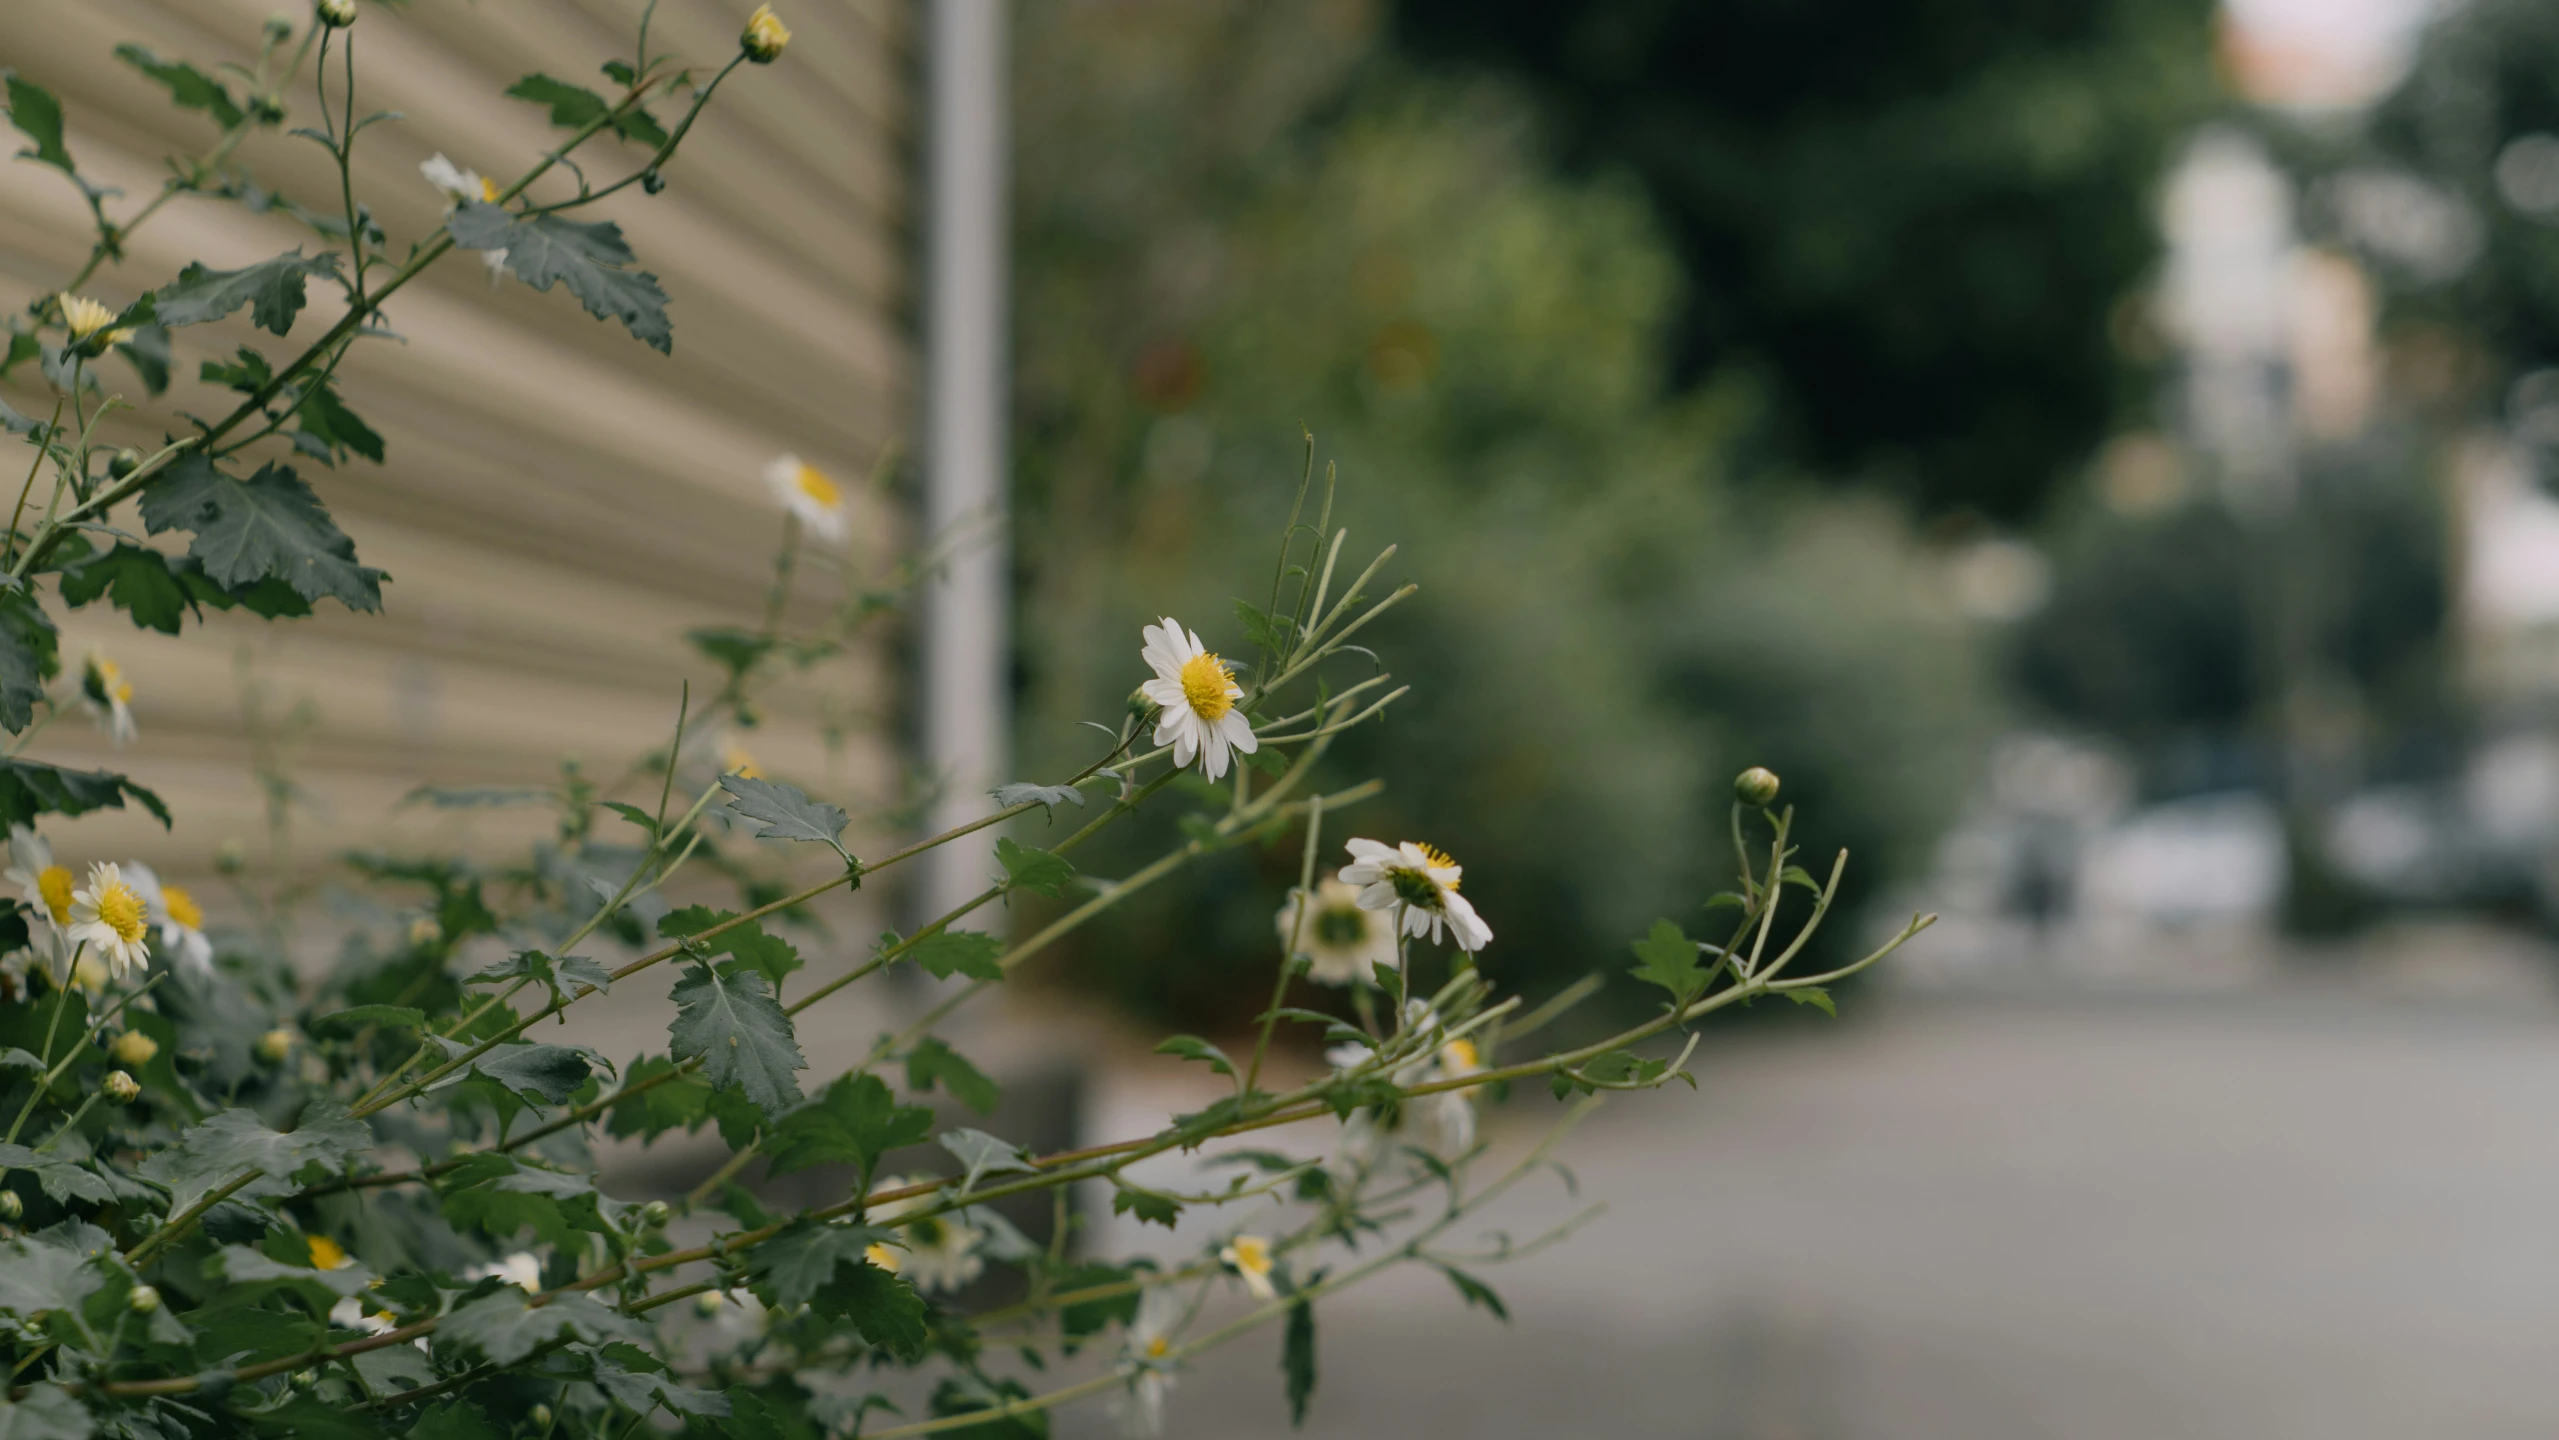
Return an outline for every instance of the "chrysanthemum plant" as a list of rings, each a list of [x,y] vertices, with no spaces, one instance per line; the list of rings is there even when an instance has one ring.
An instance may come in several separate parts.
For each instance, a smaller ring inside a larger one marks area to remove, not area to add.
[[[1460,864],[1433,845],[1340,835],[1375,780],[1326,791],[1315,780],[1333,736],[1380,719],[1402,693],[1355,638],[1410,592],[1372,590],[1392,551],[1349,576],[1326,482],[1302,478],[1266,603],[1237,605],[1248,665],[1231,665],[1170,617],[1134,638],[1148,677],[1090,764],[1058,783],[1005,785],[979,820],[885,853],[856,856],[845,810],[753,769],[732,744],[774,678],[823,661],[931,567],[929,554],[849,600],[811,633],[784,627],[794,561],[843,535],[842,488],[795,456],[770,466],[785,538],[762,629],[696,632],[727,685],[677,708],[673,741],[607,784],[570,772],[551,793],[559,833],[520,868],[488,872],[454,858],[352,860],[391,918],[323,978],[299,975],[282,954],[273,895],[241,886],[259,925],[216,946],[193,898],[139,866],[82,856],[57,824],[103,807],[165,808],[124,774],[60,768],[20,753],[54,714],[84,707],[120,742],[133,738],[129,682],[101,655],[64,679],[51,611],[105,602],[172,635],[205,606],[293,618],[326,601],[376,611],[383,585],[294,466],[381,458],[382,443],[334,387],[407,283],[458,248],[668,349],[667,297],[612,224],[571,218],[596,198],[660,180],[704,106],[739,66],[777,60],[790,34],[761,8],[716,70],[650,52],[645,10],[633,54],[603,64],[606,91],[529,75],[507,93],[544,105],[566,134],[526,172],[501,184],[438,157],[422,168],[453,204],[432,234],[400,242],[356,199],[350,156],[377,116],[357,109],[355,0],[319,0],[308,19],[269,21],[255,64],[208,71],[128,45],[117,53],[218,133],[138,207],[82,176],[53,96],[25,76],[6,80],[22,155],[76,184],[97,224],[88,262],[9,324],[7,367],[33,363],[54,396],[41,420],[0,407],[31,453],[0,551],[0,721],[15,738],[0,766],[15,893],[0,929],[0,1344],[10,1365],[0,1433],[21,1440],[232,1435],[629,1436],[642,1426],[736,1437],[1043,1435],[1050,1406],[1111,1392],[1143,1427],[1188,1356],[1278,1320],[1286,1401],[1301,1417],[1315,1383],[1315,1314],[1324,1298],[1394,1265],[1437,1267],[1468,1303],[1503,1312],[1477,1267],[1532,1249],[1464,1228],[1529,1174],[1600,1094],[1681,1080],[1705,1016],[1770,995],[1829,1007],[1825,988],[1907,940],[1827,975],[1790,973],[1838,888],[1799,867],[1773,775],[1745,772],[1732,816],[1738,887],[1707,902],[1708,941],[1665,919],[1632,947],[1654,1014],[1603,1041],[1541,1049],[1537,1035],[1598,980],[1526,1009],[1474,965],[1495,936],[1500,897],[1462,896]],[[925,1091],[986,1112],[998,1087],[934,1032],[952,1012],[1127,896],[1216,851],[1294,844],[1299,880],[1278,917],[1271,999],[1243,1056],[1186,1035],[1158,1047],[1224,1077],[1228,1094],[1149,1133],[1047,1155],[939,1118]],[[968,902],[853,959],[808,940],[826,903],[942,844],[1037,811],[1084,822],[1047,848],[1000,839],[1001,873]],[[343,315],[283,356],[244,346],[200,375],[240,398],[146,455],[99,443],[120,384],[167,385],[171,331],[238,313],[288,340],[315,284],[343,292]],[[239,203],[307,224],[320,242],[235,271],[193,265],[120,307],[98,299],[133,232],[183,199]],[[808,1081],[794,1025],[842,989],[904,964],[963,985],[844,1075]],[[533,1037],[537,1023],[671,969],[666,1050],[627,1063]],[[598,1190],[589,1141],[713,1132],[729,1157],[684,1197],[634,1202]],[[338,193],[305,204],[258,186],[239,166],[244,143],[285,123],[284,91],[306,65],[323,82],[317,123],[291,131],[335,158]],[[1069,856],[1141,806],[1179,811],[1179,845],[1113,882],[1080,876]],[[1117,1262],[1080,1244],[1071,1186],[1192,1242],[1175,1260]],[[1563,1106],[1545,1139],[1483,1139],[1476,1109],[1531,1081]],[[839,1166],[841,1197],[798,1213],[769,1214],[740,1179]],[[1013,895],[1049,896],[1051,920],[1019,939],[964,923]],[[1132,1177],[1137,1161],[1192,1153],[1219,1167],[1176,1189]],[[993,1203],[1044,1191],[1055,1209],[1048,1240],[1034,1244]],[[661,899],[677,876],[737,888],[736,911]],[[1229,1140],[1290,1125],[1325,1138],[1294,1151]],[[825,856],[825,879],[784,887],[780,855]],[[1301,983],[1340,1000],[1319,1009],[1287,1004]]]

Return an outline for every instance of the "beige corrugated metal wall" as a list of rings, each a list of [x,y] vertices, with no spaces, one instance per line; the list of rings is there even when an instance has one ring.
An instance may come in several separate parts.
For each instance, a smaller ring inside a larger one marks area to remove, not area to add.
[[[122,815],[80,821],[80,853],[123,853],[194,871],[222,838],[263,835],[236,679],[242,654],[279,709],[307,697],[319,717],[294,766],[317,811],[296,823],[301,856],[463,822],[391,804],[418,783],[541,783],[566,753],[612,768],[665,737],[682,677],[704,694],[714,675],[679,639],[689,626],[755,621],[779,524],[759,472],[782,449],[857,478],[905,425],[913,379],[907,296],[909,14],[897,0],[813,0],[785,8],[796,38],[782,62],[732,76],[668,170],[664,195],[627,191],[600,204],[673,297],[671,359],[587,315],[562,291],[489,284],[474,255],[459,251],[393,300],[389,320],[404,341],[360,346],[340,388],[388,443],[387,465],[301,466],[370,563],[391,572],[385,612],[273,623],[222,615],[177,642],[139,632],[103,605],[71,618],[65,654],[103,643],[136,680],[141,744],[111,759],[101,738],[65,718],[27,752],[70,764],[114,763],[165,795],[180,815],[174,836]],[[405,119],[366,131],[357,151],[359,184],[399,249],[437,224],[442,202],[416,169],[433,152],[500,178],[520,173],[555,138],[540,107],[499,96],[518,75],[537,70],[600,89],[599,62],[629,53],[640,0],[421,0],[393,11],[367,2],[356,27],[360,110],[397,109]],[[58,93],[82,170],[139,202],[157,187],[165,153],[202,153],[215,130],[110,54],[127,40],[200,65],[249,60],[275,0],[8,0],[0,5],[0,61]],[[218,200],[176,200],[88,290],[119,306],[197,257],[220,269],[320,242],[308,231]],[[876,730],[831,757],[818,739],[820,710],[879,713],[884,676],[875,668],[777,696],[754,749],[766,769],[849,794],[876,787],[892,765]],[[23,161],[0,165],[0,303],[18,307],[74,273],[89,237],[79,198],[58,172]],[[235,322],[177,331],[178,380],[126,439],[147,444],[181,411],[227,408],[193,378],[199,361],[251,342],[274,358],[299,347]],[[743,0],[661,0],[651,43],[709,67],[733,53]],[[320,148],[277,131],[254,137],[242,156],[261,183],[321,206],[336,184]],[[877,557],[894,543],[885,504],[857,501],[855,555]],[[316,337],[337,308],[317,287],[294,338]],[[23,410],[40,409],[24,374],[1,393]],[[287,128],[317,114],[306,72]],[[494,842],[511,822],[482,816],[470,834]],[[118,360],[112,383],[142,399]]]

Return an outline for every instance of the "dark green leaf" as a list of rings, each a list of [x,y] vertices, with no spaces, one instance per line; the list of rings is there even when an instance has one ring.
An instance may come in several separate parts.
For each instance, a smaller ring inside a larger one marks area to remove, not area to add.
[[[938,1038],[926,1037],[915,1046],[905,1060],[907,1081],[911,1089],[930,1092],[939,1081],[956,1098],[980,1115],[991,1114],[1001,1099],[1000,1087],[969,1061]]]
[[[973,1190],[984,1174],[1034,1173],[1036,1168],[1021,1147],[981,1131],[963,1127],[956,1127],[936,1137],[938,1143],[965,1166],[962,1182],[962,1192]]]
[[[326,1028],[341,1029],[351,1033],[368,1026],[415,1030],[424,1028],[427,1019],[421,1010],[411,1007],[383,1004],[364,1004],[320,1016],[310,1022],[313,1029]]]
[[[90,1256],[79,1249],[44,1243],[36,1237],[0,1242],[0,1310],[27,1319],[44,1312],[76,1312],[83,1301],[105,1285],[107,1277]]]
[[[1281,1362],[1286,1394],[1294,1426],[1302,1425],[1307,1404],[1317,1385],[1315,1328],[1311,1301],[1299,1297],[1290,1304],[1287,1316]]]
[[[587,1356],[592,1366],[588,1377],[604,1392],[636,1414],[645,1416],[661,1406],[673,1414],[729,1415],[731,1408],[728,1398],[719,1392],[692,1388],[677,1382],[654,1357],[632,1345],[617,1342],[603,1347]]]
[[[1116,1180],[1111,1209],[1114,1215],[1133,1213],[1141,1223],[1155,1223],[1170,1229],[1175,1228],[1182,1207],[1181,1202],[1171,1196],[1130,1186]]]
[[[47,1196],[59,1204],[74,1198],[93,1203],[106,1203],[115,1193],[103,1178],[73,1162],[58,1152],[40,1152],[26,1146],[0,1142],[0,1173],[13,1170],[31,1172]]]
[[[597,318],[619,320],[636,337],[664,352],[671,352],[671,328],[665,313],[668,297],[652,273],[627,268],[636,260],[613,222],[577,223],[552,214],[523,219],[496,205],[467,200],[448,218],[447,227],[458,243],[473,250],[505,250],[507,267],[532,288],[545,292],[560,282]]]
[[[1699,949],[1673,921],[1657,920],[1646,938],[1633,944],[1632,949],[1642,963],[1631,971],[1636,978],[1669,990],[1675,1004],[1683,1007],[1696,998],[1707,982],[1709,972],[1699,965]]]
[[[591,1344],[620,1339],[643,1341],[648,1334],[640,1322],[605,1306],[585,1292],[562,1293],[537,1309],[528,1304],[530,1297],[511,1285],[461,1307],[445,1317],[438,1336],[441,1340],[471,1348],[497,1364],[511,1364],[531,1354],[539,1345],[564,1335]]]
[[[1155,1053],[1177,1055],[1186,1059],[1206,1061],[1215,1073],[1232,1076],[1236,1073],[1229,1059],[1219,1047],[1199,1037],[1184,1034],[1169,1037],[1155,1046]]]
[[[130,339],[116,343],[113,348],[133,367],[150,395],[157,396],[167,389],[173,359],[168,331],[158,323],[135,327]]]
[[[88,1440],[94,1428],[90,1413],[57,1384],[39,1382],[29,1387],[27,1394],[13,1402],[0,1395],[0,1440]]]
[[[241,124],[246,117],[224,86],[183,61],[165,61],[144,46],[129,43],[117,46],[113,54],[167,88],[179,109],[202,109],[221,127],[227,130]]]
[[[1086,803],[1084,795],[1074,786],[1044,786],[1026,782],[1016,782],[998,787],[990,793],[997,806],[1008,809],[1030,803],[1040,804],[1052,813],[1056,805],[1066,803],[1081,807]]]
[[[1452,1266],[1442,1265],[1442,1269],[1470,1307],[1480,1306],[1507,1324],[1510,1319],[1509,1312],[1497,1293],[1478,1279]]]
[[[245,482],[224,474],[192,450],[174,463],[144,490],[140,510],[152,534],[180,528],[196,534],[188,552],[216,584],[236,590],[273,576],[309,602],[332,596],[354,611],[379,611],[383,572],[357,563],[353,543],[335,524],[309,487],[289,468],[269,462]]]
[[[310,1164],[333,1167],[372,1146],[372,1135],[364,1122],[350,1118],[332,1102],[312,1101],[294,1130],[282,1133],[270,1129],[254,1111],[232,1108],[181,1134],[176,1145],[153,1154],[141,1164],[138,1173],[171,1189],[170,1213],[182,1212],[217,1188],[250,1171],[256,1176],[232,1194],[246,1200],[288,1193],[295,1188],[291,1178]]]
[[[208,359],[200,364],[199,378],[207,383],[219,384],[243,394],[254,394],[273,380],[272,367],[260,353],[246,346],[237,349],[239,359],[237,364]]]
[[[784,978],[804,964],[795,947],[781,937],[769,934],[757,920],[733,924],[708,940],[686,948],[701,956],[732,955],[741,963],[765,976],[777,994]],[[671,912],[658,921],[658,931],[666,937],[687,937],[738,918],[730,911],[713,911],[698,905]]]
[[[778,640],[760,633],[728,627],[698,628],[686,632],[686,640],[707,657],[720,664],[734,676],[742,676],[778,645]]]
[[[549,106],[552,125],[575,130],[606,115],[611,108],[603,98],[589,90],[537,73],[525,76],[504,92],[507,96]]]
[[[24,589],[0,593],[0,725],[12,732],[23,731],[32,720],[33,705],[44,698],[46,681],[59,671],[58,635],[31,592]]]
[[[778,1234],[754,1247],[747,1262],[747,1273],[756,1280],[755,1292],[769,1304],[788,1306],[807,1303],[818,1288],[830,1280],[839,1266],[867,1267],[865,1253],[869,1246],[890,1238],[890,1232],[877,1227],[850,1223],[824,1223],[803,1218],[792,1221]]]
[[[922,937],[906,952],[906,956],[935,978],[947,978],[955,972],[979,980],[1000,980],[1004,973],[999,961],[1006,948],[996,937],[981,932],[947,929]]]
[[[408,1440],[500,1440],[508,1433],[488,1418],[477,1406],[449,1396],[420,1408],[408,1434]]]
[[[314,437],[325,448],[355,453],[379,464],[384,458],[385,450],[383,439],[345,404],[331,384],[322,382],[311,385],[297,408],[302,433]]]
[[[566,1046],[517,1042],[499,1046],[473,1060],[470,1068],[520,1095],[554,1105],[564,1103],[590,1076],[590,1063],[583,1050]]]
[[[170,822],[169,810],[157,795],[120,774],[104,771],[73,771],[36,761],[0,759],[0,826],[32,824],[39,814],[52,813],[75,816],[103,808],[121,808],[128,796],[154,815],[166,828]]]
[[[882,1154],[924,1141],[932,1134],[933,1114],[927,1106],[899,1104],[883,1081],[874,1075],[840,1076],[810,1103],[777,1119],[764,1147],[770,1157],[770,1174],[781,1175],[822,1163],[849,1163],[858,1167],[861,1182],[866,1188]]]
[[[670,1026],[671,1052],[678,1058],[702,1057],[705,1076],[715,1088],[736,1085],[769,1116],[779,1116],[802,1099],[794,1074],[806,1067],[788,1015],[782,1010],[764,976],[734,961],[715,966],[689,966],[670,994],[679,1011]]]
[[[225,605],[230,598],[202,574],[199,563],[183,557],[174,562],[158,552],[119,541],[114,547],[63,571],[59,585],[63,602],[76,609],[106,596],[117,609],[126,611],[138,627],[176,635],[186,614],[197,613],[200,594],[217,595]]]
[[[723,775],[719,783],[729,796],[729,809],[761,827],[749,832],[760,837],[834,845],[850,821],[843,810],[831,804],[814,800],[788,784],[738,775]]]
[[[930,1335],[924,1302],[907,1282],[874,1265],[864,1262],[840,1266],[809,1300],[817,1313],[849,1321],[867,1342],[905,1363],[921,1360],[928,1349]]]
[[[1058,896],[1075,880],[1077,872],[1069,862],[1051,852],[1021,845],[1007,837],[996,841],[997,859],[1006,872],[1008,886],[1052,897]]]
[[[237,270],[213,271],[196,262],[185,267],[176,281],[156,292],[156,317],[163,326],[179,327],[219,320],[244,307],[251,307],[253,323],[280,336],[286,334],[306,302],[306,281],[313,276],[336,280],[339,262],[334,251],[303,257],[298,246],[294,251]]]
[[[624,1071],[624,1097],[610,1109],[607,1130],[618,1138],[636,1134],[651,1140],[671,1129],[695,1130],[708,1117],[711,1087],[690,1073],[657,1083],[643,1091],[632,1093],[642,1083],[677,1068],[665,1056],[636,1059]]]
[[[18,152],[18,158],[30,158],[76,177],[76,167],[64,144],[64,120],[59,100],[48,91],[11,73],[5,73],[10,121],[34,142],[33,148]]]

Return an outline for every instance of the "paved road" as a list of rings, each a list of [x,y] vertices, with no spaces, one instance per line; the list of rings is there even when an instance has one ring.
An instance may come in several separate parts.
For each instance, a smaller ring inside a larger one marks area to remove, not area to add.
[[[2559,1432],[2559,1023],[2550,1005],[2452,1007],[2257,994],[2223,999],[2034,1005],[1944,998],[1882,1002],[1826,1034],[1738,1035],[1702,1066],[1707,1093],[1622,1097],[1574,1139],[1569,1159],[1610,1213],[1567,1245],[1494,1274],[1517,1319],[1509,1328],[1464,1308],[1436,1276],[1392,1280],[1328,1304],[1321,1314],[1322,1383],[1304,1433],[1332,1437],[1705,1437],[1709,1440],[2101,1440],[2548,1436]],[[1203,1362],[1172,1397],[1167,1434],[1237,1440],[1290,1433],[1278,1391],[1276,1335],[1264,1333]],[[1061,1416],[1062,1437],[1113,1433],[1098,1405]],[[1504,1217],[1521,1234],[1562,1209],[1559,1196]]]

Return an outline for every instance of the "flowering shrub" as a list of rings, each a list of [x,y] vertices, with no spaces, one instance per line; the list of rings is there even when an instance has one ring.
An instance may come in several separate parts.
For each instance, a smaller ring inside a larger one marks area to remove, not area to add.
[[[760,629],[694,632],[728,681],[610,784],[571,771],[547,793],[423,792],[446,806],[530,800],[556,810],[557,834],[519,865],[489,872],[455,857],[349,857],[395,916],[316,980],[297,973],[272,937],[208,935],[201,905],[142,866],[83,855],[59,825],[98,808],[166,808],[125,774],[64,769],[20,754],[45,723],[76,708],[128,743],[130,684],[104,655],[66,675],[51,611],[105,603],[172,635],[205,606],[289,619],[325,602],[376,611],[383,584],[293,465],[382,458],[382,443],[333,386],[402,286],[458,248],[542,291],[556,285],[656,349],[672,346],[666,296],[614,224],[569,218],[596,198],[659,180],[696,118],[738,66],[782,60],[791,34],[768,6],[745,22],[735,55],[709,73],[650,52],[645,10],[632,57],[605,63],[610,95],[534,74],[507,93],[547,106],[565,138],[505,184],[436,157],[421,169],[452,202],[436,231],[400,247],[354,196],[355,98],[355,0],[319,0],[307,22],[271,21],[255,66],[212,73],[129,46],[118,53],[219,133],[130,214],[74,162],[55,97],[24,76],[7,79],[10,120],[88,201],[97,231],[87,264],[10,326],[7,366],[33,363],[56,397],[42,420],[0,408],[34,453],[0,550],[0,723],[18,738],[0,765],[13,894],[0,917],[0,1341],[12,1369],[0,1434],[34,1440],[205,1435],[627,1436],[642,1424],[734,1437],[1044,1433],[1050,1406],[1111,1391],[1144,1429],[1188,1356],[1280,1320],[1287,1401],[1300,1416],[1315,1384],[1315,1309],[1325,1297],[1396,1264],[1439,1268],[1467,1302],[1502,1311],[1475,1267],[1543,1243],[1468,1248],[1454,1232],[1529,1175],[1598,1095],[1681,1079],[1705,1015],[1768,995],[1829,1007],[1825,986],[1889,953],[1819,976],[1788,972],[1837,890],[1798,866],[1774,775],[1746,772],[1731,817],[1739,875],[1706,942],[1666,919],[1633,946],[1636,978],[1662,991],[1654,1018],[1593,1045],[1540,1050],[1537,1033],[1591,986],[1529,1011],[1475,969],[1502,916],[1443,849],[1339,832],[1375,781],[1325,791],[1313,779],[1335,736],[1381,719],[1402,693],[1352,639],[1410,590],[1372,591],[1389,554],[1348,576],[1325,487],[1303,479],[1265,604],[1237,606],[1247,658],[1231,662],[1170,616],[1131,641],[1150,677],[1090,762],[1058,783],[1004,785],[983,818],[884,855],[856,856],[845,810],[756,770],[733,743],[767,684],[827,660],[929,563],[864,591],[846,562],[847,601],[807,632],[783,625],[792,577],[846,533],[844,486],[795,456],[766,471],[783,516],[775,583]],[[1294,841],[1300,882],[1276,920],[1275,984],[1247,1055],[1182,1035],[1158,1047],[1226,1079],[1227,1094],[1153,1133],[1046,1156],[936,1116],[926,1092],[987,1112],[998,1086],[933,1031],[1062,935],[1206,854]],[[999,839],[1000,874],[977,897],[856,959],[801,946],[818,905],[943,843],[1037,810],[1084,822],[1048,848]],[[111,374],[157,393],[169,383],[171,330],[236,315],[288,338],[316,283],[343,291],[345,315],[282,361],[245,346],[200,377],[243,398],[147,455],[97,445]],[[193,265],[118,309],[91,292],[132,231],[183,195],[283,211],[322,242],[231,272]],[[798,1019],[841,989],[902,964],[965,984],[842,1076],[805,1080]],[[233,168],[241,142],[286,120],[282,91],[305,64],[337,83],[306,138],[329,149],[342,180],[334,202],[305,208]],[[535,1025],[663,966],[672,970],[665,1050],[627,1063],[532,1037]],[[627,1202],[596,1189],[591,1138],[715,1133],[730,1157],[680,1201]],[[1078,1253],[1064,1187],[1085,1183],[1145,1223],[1205,1214],[1211,1236],[1169,1264]],[[1180,813],[1180,844],[1115,882],[1078,874],[1070,854],[1142,805]],[[1554,1134],[1492,1168],[1477,1109],[1530,1081],[1566,1104]],[[835,1166],[842,1197],[777,1215],[735,1180],[758,1161],[769,1176]],[[1242,1172],[1171,1191],[1132,1178],[1137,1161],[1205,1148]],[[1057,901],[1056,919],[1018,941],[962,922],[1023,894]],[[1328,1064],[1305,1084],[1263,1086],[1275,1045],[1320,1042]],[[1218,1143],[1296,1121],[1332,1132],[1311,1154]],[[993,1203],[1045,1191],[1062,1222],[1034,1244]],[[676,877],[735,888],[735,910],[665,899]],[[628,144],[623,178],[597,184],[572,153]],[[1342,997],[1331,1010],[1286,1004],[1300,978]],[[790,854],[822,857],[823,880],[782,883]]]

